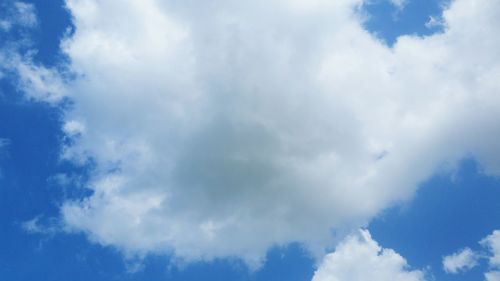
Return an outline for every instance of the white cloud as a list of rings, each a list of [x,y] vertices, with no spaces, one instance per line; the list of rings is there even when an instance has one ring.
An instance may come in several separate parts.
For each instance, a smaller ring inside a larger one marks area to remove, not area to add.
[[[19,78],[17,86],[21,90],[30,98],[36,100],[40,100],[55,104],[61,101],[65,95],[65,90],[64,79],[57,70],[44,67],[33,63],[30,57],[21,57],[11,53],[12,57],[9,58],[10,62],[17,73]]]
[[[32,57],[32,53],[21,55],[18,49],[14,48],[5,48],[0,50],[0,73],[4,72],[4,77],[0,76],[0,80],[8,78],[20,91],[24,92],[26,97],[33,100],[44,101],[53,104],[59,103],[66,95],[65,91],[64,76],[61,72],[56,69],[47,68],[33,62]]]
[[[335,252],[326,255],[315,274],[312,281],[363,281],[367,280],[378,281],[396,280],[401,281],[421,281],[425,280],[425,275],[423,271],[417,270],[409,270],[406,260],[392,249],[384,249],[379,246],[377,242],[373,240],[367,230],[362,230],[358,233],[349,236],[337,246]]]
[[[36,14],[36,10],[33,4],[26,3],[22,2],[15,2],[14,5],[15,8],[15,12],[12,18],[15,19],[15,23],[26,27],[34,27],[38,25],[38,22]]]
[[[42,222],[41,217],[36,217],[32,219],[27,221],[26,221],[21,224],[22,229],[28,233],[33,234],[38,234],[49,235],[47,236],[53,235],[61,231],[62,230],[60,226],[53,219],[45,222]]]
[[[65,74],[61,71],[42,66],[33,61],[33,56],[37,51],[32,48],[32,44],[29,32],[25,32],[37,27],[38,23],[35,6],[22,2],[14,2],[1,6],[7,11],[5,17],[0,19],[0,35],[9,34],[16,34],[14,39],[0,42],[0,79],[7,79],[30,99],[39,101],[43,101],[56,104],[62,100],[66,95],[64,81]],[[22,28],[24,32],[19,32],[13,29],[15,27]]]
[[[454,273],[464,272],[473,268],[478,265],[478,255],[473,251],[469,248],[465,248],[451,255],[445,256],[443,259],[443,267],[446,272],[456,274]]]
[[[443,27],[444,25],[443,20],[439,18],[434,16],[429,16],[429,18],[427,22],[425,24],[426,27],[430,29],[437,27]]]
[[[0,31],[8,32],[14,27],[32,28],[37,26],[38,22],[36,14],[36,9],[34,5],[29,3],[21,2],[12,2],[14,3],[5,4],[1,7],[6,11],[5,14],[6,14],[4,18],[0,18]]]
[[[496,267],[500,267],[500,230],[494,230],[492,234],[483,239],[480,243],[484,246],[488,248],[492,254],[492,255],[489,260],[490,265]]]
[[[97,243],[115,246],[127,253],[168,252],[187,261],[232,256],[241,257],[251,265],[257,266],[270,246],[300,241],[318,257],[346,233],[363,225],[385,208],[411,198],[419,184],[441,168],[471,154],[477,157],[485,173],[497,176],[500,172],[498,113],[500,109],[500,87],[497,81],[500,71],[499,40],[500,8],[494,0],[487,0],[478,5],[472,0],[455,0],[444,13],[445,32],[427,37],[402,36],[391,49],[362,28],[362,17],[355,12],[361,0],[323,1],[285,0],[236,2],[223,0],[207,1],[125,1],[67,0],[67,6],[72,15],[75,31],[61,43],[77,78],[65,85],[55,71],[30,64],[18,63],[16,67],[32,97],[56,102],[66,95],[74,101],[74,107],[65,116],[68,125],[74,120],[86,125],[74,142],[64,150],[64,157],[79,160],[91,157],[97,166],[89,186],[95,193],[85,200],[65,202],[62,208],[63,222],[75,231],[82,231]],[[332,238],[331,229],[340,235]]]
[[[64,124],[63,129],[66,135],[71,136],[77,136],[83,134],[85,131],[85,126],[83,123],[76,120],[69,120]]]
[[[492,234],[480,241],[481,245],[485,247],[489,250],[491,254],[488,259],[489,264],[491,271],[486,273],[485,274],[485,278],[489,281],[500,281],[500,230],[495,230]]]
[[[478,261],[482,259],[488,259],[489,271],[484,273],[485,279],[488,281],[500,281],[500,230],[496,230],[491,234],[480,241],[481,246],[487,249],[489,253],[487,254],[482,254],[473,251],[468,248],[466,248],[457,253],[444,258],[443,263],[444,268],[447,273],[455,273],[468,270],[478,265]]]

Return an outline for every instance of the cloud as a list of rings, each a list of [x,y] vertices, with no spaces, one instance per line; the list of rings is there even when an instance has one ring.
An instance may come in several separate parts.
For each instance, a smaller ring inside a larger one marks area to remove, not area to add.
[[[54,69],[44,67],[33,63],[31,56],[26,56],[22,57],[11,53],[12,56],[6,62],[11,64],[14,70],[18,75],[17,88],[24,92],[26,96],[34,100],[48,102],[54,104],[60,103],[65,96],[64,76],[61,76],[60,72]]]
[[[57,70],[47,69],[25,60],[13,63],[29,96],[55,103],[64,98],[72,99],[73,107],[65,113],[66,132],[75,139],[62,152],[63,157],[81,163],[90,160],[96,167],[88,184],[93,193],[85,199],[64,202],[61,210],[63,223],[74,231],[86,233],[93,242],[117,247],[126,253],[162,252],[188,261],[238,256],[252,266],[259,266],[268,247],[299,241],[317,257],[353,230],[364,225],[382,210],[411,198],[419,184],[444,167],[453,167],[461,157],[475,155],[486,174],[498,175],[500,171],[498,114],[500,105],[498,77],[500,70],[499,46],[500,8],[494,0],[488,0],[477,6],[473,0],[456,0],[443,12],[444,32],[427,37],[401,36],[391,48],[363,29],[363,16],[358,14],[361,0],[321,1],[285,0],[240,2],[224,1],[123,1],[67,0],[67,7],[72,16],[75,31],[60,43],[75,79],[67,82]],[[395,254],[387,253],[391,257],[402,264]]]
[[[33,46],[31,39],[31,31],[38,26],[38,21],[35,6],[24,2],[14,2],[1,5],[6,11],[0,19],[0,36],[5,37],[0,44],[0,79],[8,80],[20,91],[24,93],[26,97],[32,100],[48,102],[55,105],[59,103],[66,95],[64,82],[66,75],[61,69],[48,68],[38,64],[32,58],[37,51]]]
[[[407,5],[408,1],[409,0],[390,0],[391,3],[399,10],[401,10]]]
[[[479,260],[488,259],[489,271],[484,273],[485,279],[488,281],[496,281],[500,280],[500,230],[494,230],[492,234],[486,237],[479,242],[482,247],[487,249],[488,253],[486,254],[475,252],[468,248],[462,250],[443,259],[443,267],[447,273],[453,273],[464,272],[478,265]]]
[[[491,254],[488,259],[488,261],[491,271],[485,273],[485,278],[489,281],[500,281],[500,230],[495,230],[492,234],[480,241],[481,245],[489,250]]]
[[[439,27],[443,27],[444,25],[443,20],[434,16],[429,16],[429,18],[425,25],[428,29],[431,29]]]
[[[39,65],[33,61],[33,54],[31,51],[24,54],[17,48],[0,48],[0,75],[0,79],[9,79],[18,90],[23,92],[26,98],[35,101],[41,101],[56,105],[60,103],[66,96],[65,75],[59,70],[53,68],[49,68]]]
[[[37,26],[38,22],[36,14],[36,9],[34,5],[29,3],[21,2],[12,2],[14,3],[4,4],[2,6],[5,15],[0,19],[0,32],[3,31],[5,32],[10,30],[15,27],[32,28]]]
[[[38,216],[32,219],[21,223],[21,228],[26,232],[32,234],[39,234],[47,236],[52,236],[64,230],[58,225],[58,221],[53,219],[44,219]]]
[[[476,253],[469,248],[465,248],[451,255],[445,256],[443,259],[443,267],[446,272],[455,274],[456,273],[467,271],[478,265],[478,257]]]
[[[409,271],[406,260],[392,249],[384,249],[378,245],[378,243],[371,238],[370,233],[366,230],[361,230],[357,233],[349,236],[337,246],[335,252],[326,255],[313,277],[311,281],[361,281],[365,280],[382,281],[390,280],[409,281],[425,281],[425,273],[420,270]]]
[[[33,4],[26,3],[22,2],[16,2],[14,3],[15,11],[12,17],[15,23],[25,27],[34,27],[38,25],[38,22],[36,14],[36,10]]]
[[[483,246],[488,248],[492,254],[493,255],[489,258],[489,262],[491,266],[500,267],[500,230],[494,230],[493,233],[485,238],[480,242]]]

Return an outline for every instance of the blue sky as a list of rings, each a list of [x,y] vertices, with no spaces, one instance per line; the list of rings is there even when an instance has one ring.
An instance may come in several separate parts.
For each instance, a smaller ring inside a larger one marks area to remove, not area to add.
[[[472,0],[440,1],[345,1],[336,6],[320,1],[280,1],[235,5],[215,0],[212,6],[194,1],[184,4],[173,1],[128,2],[119,8],[111,1],[4,1],[0,4],[0,280],[290,280],[365,280],[376,269],[374,280],[498,280],[500,241],[491,233],[500,228],[500,157],[496,142],[500,128],[496,121],[500,90],[496,81],[500,62],[494,33],[500,10],[493,0],[480,6]],[[443,266],[443,259],[467,248],[472,250],[469,260],[453,260],[457,272]]]

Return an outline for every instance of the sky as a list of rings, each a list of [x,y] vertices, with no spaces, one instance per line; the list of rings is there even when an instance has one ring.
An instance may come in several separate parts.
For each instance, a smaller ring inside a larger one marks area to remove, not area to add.
[[[500,38],[500,5],[494,0],[301,0],[211,1],[145,0],[141,1],[53,0],[0,1],[0,280],[122,280],[361,281],[500,280],[500,123]]]

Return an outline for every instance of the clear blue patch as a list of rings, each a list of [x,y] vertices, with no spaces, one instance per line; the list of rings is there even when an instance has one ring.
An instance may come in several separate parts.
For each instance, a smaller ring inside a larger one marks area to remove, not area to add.
[[[365,3],[362,9],[369,17],[365,24],[366,29],[391,46],[395,43],[397,38],[402,35],[416,35],[421,36],[430,35],[434,33],[443,31],[443,27],[438,25],[432,26],[425,26],[431,16],[437,19],[441,17],[442,10],[450,0],[408,0],[405,6],[400,10],[388,0],[372,0]]]
[[[478,241],[490,234],[496,229],[500,229],[500,179],[486,176],[479,171],[477,163],[469,159],[463,161],[459,170],[455,176],[447,175],[438,175],[423,184],[409,206],[394,208],[388,211],[370,224],[369,228],[375,240],[385,247],[394,249],[407,259],[410,265],[419,268],[430,267],[437,280],[483,280],[482,272],[487,268],[485,264],[467,273],[460,275],[450,275],[445,273],[442,268],[442,257],[453,253],[465,247],[480,249]]]

